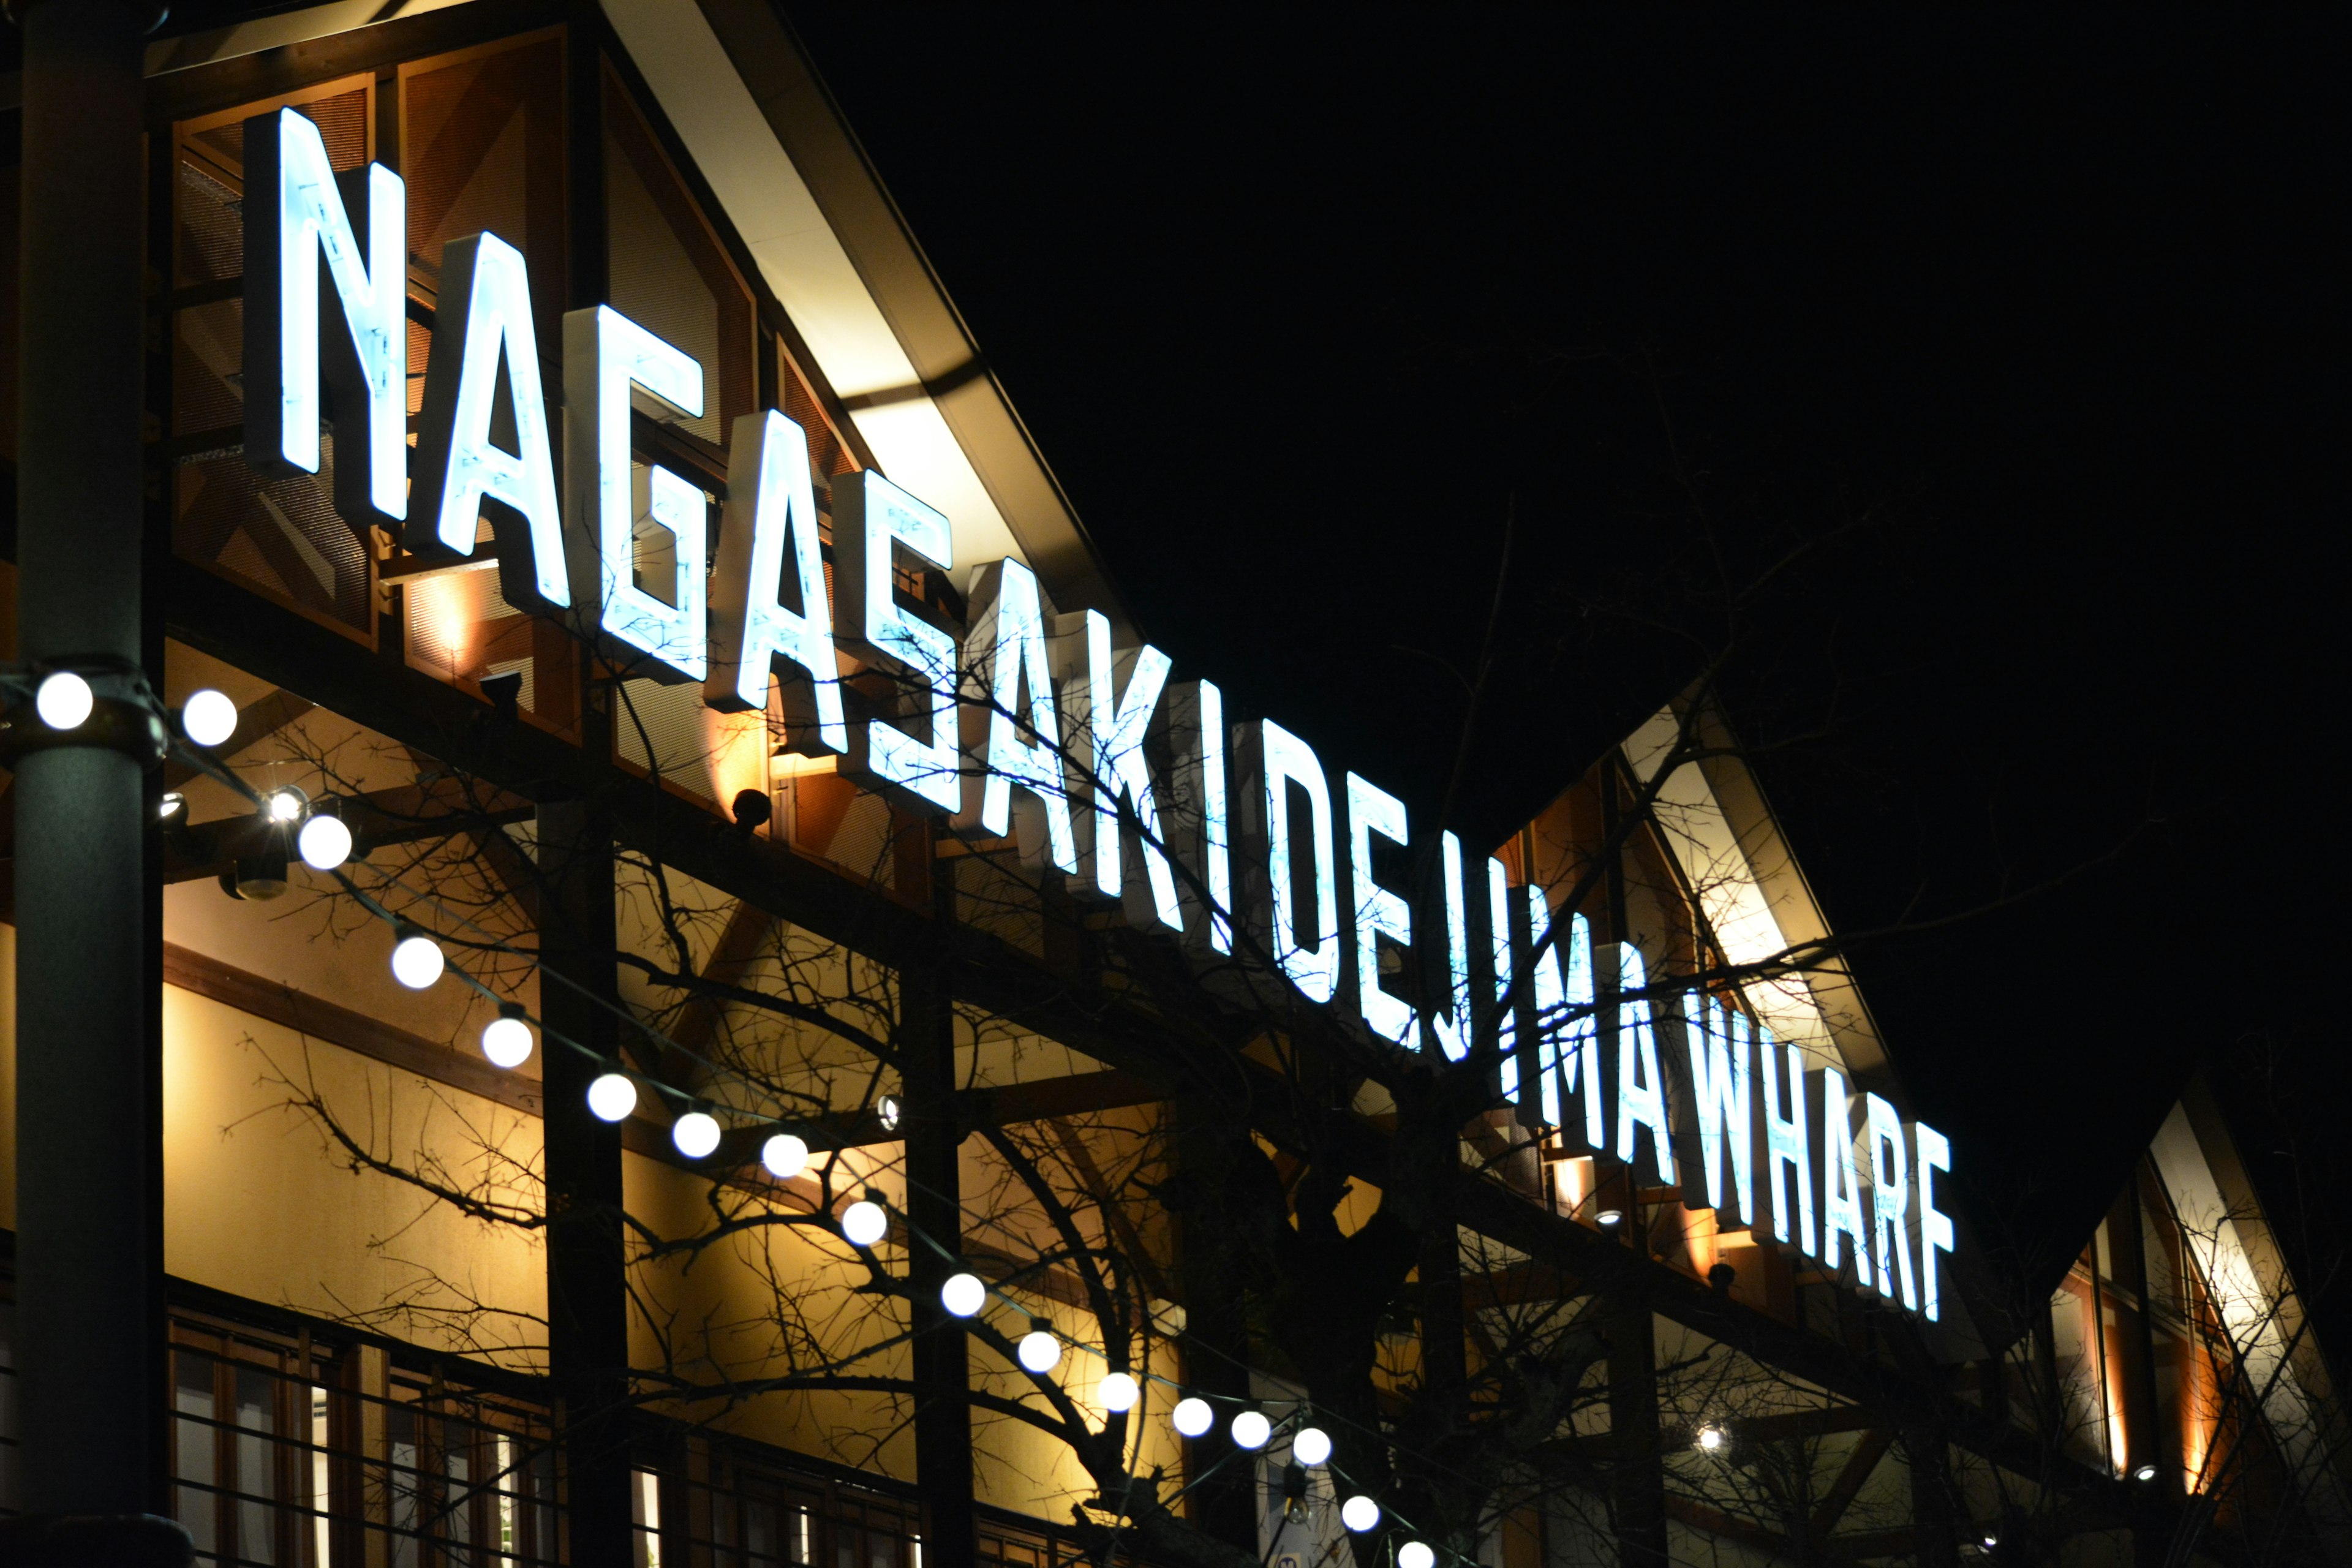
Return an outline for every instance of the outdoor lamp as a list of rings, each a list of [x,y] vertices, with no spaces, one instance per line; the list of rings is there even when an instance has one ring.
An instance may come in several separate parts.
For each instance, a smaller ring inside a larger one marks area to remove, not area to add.
[[[1042,1320],[1033,1318],[1031,1330],[1018,1342],[1016,1352],[1021,1365],[1032,1373],[1042,1375],[1055,1370],[1062,1357],[1061,1342]]]
[[[2158,1470],[2155,1464],[2144,1462],[2135,1468],[2133,1475],[2135,1480],[2143,1483],[2152,1482],[2158,1478]]]
[[[1712,1453],[1720,1450],[1727,1441],[1726,1432],[1718,1426],[1710,1423],[1700,1426],[1696,1435],[1696,1446],[1702,1451]]]
[[[1435,1557],[1433,1550],[1427,1544],[1419,1541],[1408,1541],[1398,1548],[1396,1558],[1398,1568],[1434,1568]]]
[[[1171,1415],[1171,1424],[1179,1434],[1189,1438],[1202,1436],[1213,1426],[1213,1413],[1208,1402],[1196,1395],[1189,1395],[1178,1402]]]
[[[302,817],[307,805],[306,798],[299,789],[289,787],[274,791],[265,799],[265,811],[269,820],[280,824],[289,824]]]
[[[499,1016],[486,1024],[481,1036],[481,1048],[486,1058],[499,1068],[512,1069],[529,1058],[533,1044],[530,1028],[524,1019],[520,1003],[501,1004]]]
[[[692,1159],[706,1158],[719,1148],[721,1137],[721,1127],[714,1117],[699,1110],[691,1110],[676,1120],[672,1131],[674,1143],[680,1152]]]
[[[446,969],[446,958],[437,943],[428,935],[412,927],[404,927],[390,958],[394,977],[404,986],[415,991],[429,988],[438,981]]]
[[[1104,1376],[1097,1387],[1097,1399],[1107,1412],[1115,1414],[1123,1413],[1135,1407],[1140,1397],[1140,1387],[1134,1376],[1123,1372],[1112,1372]]]
[[[588,1091],[588,1104],[593,1113],[606,1122],[619,1122],[632,1114],[637,1104],[637,1090],[633,1079],[619,1071],[607,1071],[591,1082]]]
[[[94,693],[85,677],[69,670],[56,670],[44,677],[36,690],[35,706],[39,718],[51,729],[63,731],[77,729],[89,718],[94,708]]]
[[[844,1237],[853,1245],[861,1247],[869,1247],[883,1238],[887,1230],[887,1215],[880,1204],[867,1197],[853,1203],[843,1211],[840,1226]]]
[[[189,741],[205,747],[216,747],[228,741],[235,733],[237,723],[237,712],[235,703],[221,691],[208,688],[198,690],[188,698],[181,711],[181,730]]]
[[[1623,1217],[1622,1211],[1614,1208],[1603,1208],[1596,1214],[1596,1221],[1602,1226],[1612,1227],[1621,1224]]]
[[[1376,1501],[1368,1496],[1358,1494],[1347,1499],[1341,1506],[1340,1517],[1343,1526],[1352,1533],[1364,1533],[1375,1529],[1380,1522],[1381,1511]]]
[[[1237,1447],[1253,1450],[1262,1447],[1270,1438],[1271,1426],[1267,1417],[1260,1410],[1250,1408],[1237,1413],[1233,1418],[1230,1428],[1232,1440]]]
[[[1302,1466],[1315,1467],[1328,1462],[1332,1451],[1331,1440],[1322,1429],[1309,1426],[1297,1430],[1292,1440],[1291,1449],[1294,1461]]]
[[[969,1272],[958,1272],[946,1279],[940,1289],[941,1305],[946,1311],[958,1318],[974,1317],[985,1305],[987,1293],[985,1285],[977,1276]]]
[[[761,1152],[761,1164],[777,1178],[789,1178],[798,1174],[807,1167],[810,1151],[806,1142],[795,1134],[779,1132],[766,1140]]]
[[[348,826],[336,816],[325,813],[313,813],[299,830],[296,842],[297,850],[305,864],[319,871],[332,871],[349,860],[353,847],[353,837]]]

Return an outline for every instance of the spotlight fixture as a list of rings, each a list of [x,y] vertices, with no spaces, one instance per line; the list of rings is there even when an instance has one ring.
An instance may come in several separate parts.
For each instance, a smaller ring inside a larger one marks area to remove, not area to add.
[[[1613,1208],[1605,1208],[1599,1211],[1595,1215],[1598,1224],[1605,1227],[1614,1227],[1621,1224],[1623,1218],[1622,1211]]]
[[[2151,1463],[2143,1462],[2133,1470],[2133,1479],[2142,1484],[2152,1482],[2157,1479],[2158,1473],[2158,1467]]]

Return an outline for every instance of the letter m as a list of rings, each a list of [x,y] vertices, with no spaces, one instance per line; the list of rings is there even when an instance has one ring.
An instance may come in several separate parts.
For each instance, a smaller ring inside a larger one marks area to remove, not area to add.
[[[400,522],[406,511],[407,339],[404,319],[404,188],[400,177],[377,163],[338,178],[317,124],[291,108],[246,121],[244,370],[246,456],[263,473],[318,472],[320,464],[321,373],[331,396],[337,437],[334,496],[337,510],[355,528]],[[341,325],[322,314],[320,281],[323,273],[340,307]],[[362,226],[356,231],[348,209],[358,204]]]

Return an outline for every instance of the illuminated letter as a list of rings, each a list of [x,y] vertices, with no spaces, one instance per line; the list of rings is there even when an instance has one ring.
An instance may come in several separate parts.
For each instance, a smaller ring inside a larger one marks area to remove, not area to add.
[[[1675,1179],[1663,1079],[1655,1046],[1650,1005],[1645,997],[1619,1003],[1617,1082],[1617,1157],[1630,1167],[1635,1163],[1637,1126],[1650,1131],[1655,1174],[1662,1184],[1673,1185]],[[1615,943],[1619,961],[1619,993],[1621,996],[1647,989],[1647,976],[1642,953],[1632,942]]]
[[[789,752],[812,756],[845,753],[849,743],[823,574],[807,443],[803,428],[778,411],[740,415],[735,422],[719,563],[712,658],[704,698],[710,707],[732,712],[764,710],[771,672],[776,679]],[[788,583],[797,607],[783,605],[780,593]]]
[[[643,672],[658,681],[701,681],[708,671],[707,506],[700,489],[659,466],[648,469],[646,519],[674,538],[675,574],[667,595],[640,588],[635,582],[636,508],[634,503],[630,419],[632,385],[688,416],[699,416],[703,407],[703,375],[698,362],[606,306],[571,311],[563,318],[568,550],[572,596],[588,628],[621,646],[651,656],[663,668]]]
[[[1579,1094],[1583,1105],[1586,1145],[1599,1153],[1608,1149],[1595,1016],[1590,927],[1583,914],[1570,914],[1566,941],[1553,940],[1549,952],[1534,960],[1533,1000],[1537,1022],[1541,1115],[1545,1126],[1563,1126],[1561,1098],[1563,1088]],[[1527,889],[1531,954],[1543,946],[1552,929],[1553,916],[1543,890],[1531,885]]]
[[[316,123],[289,107],[246,121],[244,373],[246,455],[261,471],[319,471],[322,331],[326,340],[325,369],[338,407],[335,492],[336,510],[357,528],[379,523],[395,531],[407,512],[405,262],[404,187],[400,177],[376,163],[339,184]],[[323,262],[348,332],[323,329],[318,280]],[[345,202],[364,188],[363,235],[355,234]]]
[[[971,629],[967,650],[969,700],[962,710],[961,729],[971,766],[964,778],[956,826],[1003,838],[1015,825],[1013,793],[1016,785],[1027,795],[1017,815],[1019,853],[1033,867],[1047,863],[1067,876],[1077,868],[1059,726],[1045,648],[1042,606],[1034,575],[1018,560],[1007,558],[982,567],[971,584],[969,599]]]
[[[1949,1172],[1950,1148],[1946,1137],[1922,1121],[1915,1126],[1917,1147],[1917,1189],[1922,1240],[1922,1290],[1925,1316],[1931,1321],[1939,1321],[1939,1270],[1937,1253],[1951,1254],[1956,1241],[1952,1220],[1937,1207],[1935,1172]]]
[[[956,645],[950,634],[900,611],[893,593],[892,547],[901,545],[929,564],[944,570],[953,567],[951,531],[945,516],[868,469],[843,476],[834,484],[836,633],[855,652],[906,668],[914,682],[903,704],[917,732],[910,736],[879,714],[852,730],[851,773],[896,790],[926,809],[956,811],[962,803],[956,709]]]
[[[1895,1300],[1899,1279],[1900,1299],[1906,1310],[1919,1310],[1908,1232],[1910,1157],[1902,1121],[1895,1106],[1875,1093],[1865,1094],[1867,1129],[1870,1142],[1873,1190],[1873,1247],[1876,1259],[1878,1294],[1889,1300]]]
[[[1444,973],[1448,1007],[1428,1011],[1428,1025],[1439,1048],[1447,1060],[1460,1061],[1469,1053],[1475,1025],[1471,1000],[1462,848],[1458,837],[1449,830],[1441,835],[1441,879],[1447,935]]]
[[[1087,773],[1076,793],[1091,807],[1076,819],[1079,889],[1109,899],[1123,898],[1124,864],[1118,804],[1125,797],[1139,826],[1139,848],[1150,896],[1123,900],[1130,923],[1152,921],[1171,931],[1182,931],[1182,914],[1165,848],[1157,797],[1142,745],[1171,668],[1168,656],[1150,645],[1114,656],[1109,620],[1094,609],[1056,618],[1053,647],[1070,742]],[[1114,690],[1122,666],[1126,675],[1123,692]]]
[[[1794,1242],[1805,1256],[1819,1257],[1814,1220],[1814,1196],[1805,1073],[1800,1053],[1776,1040],[1768,1030],[1759,1029],[1758,1041],[1764,1088],[1765,1179],[1769,1194],[1775,1238],[1781,1243]],[[1781,1173],[1785,1166],[1789,1186],[1784,1186]],[[1792,1214],[1797,1224],[1793,1237],[1790,1226]],[[1789,1202],[1790,1186],[1793,1186],[1794,1203]],[[1781,1085],[1787,1083],[1785,1108]]]
[[[1249,806],[1264,837],[1270,950],[1278,967],[1310,1001],[1328,1004],[1337,992],[1341,953],[1337,901],[1331,800],[1324,771],[1310,745],[1269,719],[1242,727],[1246,765],[1256,778]],[[1304,847],[1311,879],[1304,892],[1314,907],[1314,927],[1308,942],[1299,940],[1300,890],[1294,883],[1294,864]],[[1307,843],[1302,847],[1291,811],[1290,788],[1297,784],[1308,802]]]
[[[1407,809],[1402,801],[1349,771],[1344,779],[1349,826],[1349,852],[1360,1016],[1377,1036],[1410,1048],[1417,1023],[1412,1006],[1385,992],[1381,984],[1379,941],[1383,936],[1403,948],[1412,946],[1411,908],[1402,897],[1376,883],[1371,862],[1371,837],[1376,833],[1402,847],[1409,844]]]
[[[1226,736],[1220,689],[1208,680],[1177,685],[1167,693],[1175,763],[1171,783],[1179,856],[1191,876],[1179,895],[1187,910],[1187,939],[1222,955],[1232,952],[1232,831],[1227,794]]]
[[[1685,1033],[1706,1185],[1706,1207],[1725,1208],[1724,1144],[1730,1144],[1732,1194],[1738,1223],[1752,1226],[1757,1218],[1754,1206],[1749,1022],[1737,1008],[1729,1012],[1727,1032],[1725,1008],[1712,1001],[1703,1005],[1696,993],[1683,994]]]
[[[416,456],[415,491],[425,501],[423,515],[408,521],[404,542],[415,553],[448,561],[473,556],[483,506],[489,505],[503,597],[513,606],[536,613],[568,608],[570,600],[526,267],[521,254],[492,234],[477,234],[445,247],[435,346],[428,363]],[[511,454],[492,442],[493,425],[502,412],[510,418],[516,449]],[[504,411],[496,406],[502,358],[512,398]]]
[[[1855,1161],[1846,1080],[1836,1068],[1824,1068],[1821,1074],[1822,1189],[1822,1266],[1833,1275],[1842,1265],[1843,1238],[1851,1238],[1859,1281],[1867,1287],[1873,1283],[1871,1247]]]
[[[1501,860],[1490,857],[1486,862],[1487,906],[1491,964],[1496,1005],[1497,1070],[1499,1095],[1503,1102],[1517,1104],[1520,1095],[1519,1067],[1517,1060],[1515,995],[1517,975],[1511,935],[1507,873]]]

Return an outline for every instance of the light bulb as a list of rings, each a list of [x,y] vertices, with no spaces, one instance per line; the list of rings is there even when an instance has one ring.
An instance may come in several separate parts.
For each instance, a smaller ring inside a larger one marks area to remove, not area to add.
[[[887,1215],[880,1205],[869,1200],[860,1200],[850,1205],[842,1213],[840,1226],[844,1237],[857,1247],[869,1247],[883,1238],[887,1230]]]
[[[1613,1208],[1601,1209],[1595,1216],[1601,1226],[1612,1227],[1618,1226],[1622,1221],[1623,1216],[1621,1211]]]
[[[1213,1412],[1208,1402],[1198,1396],[1187,1396],[1178,1402],[1171,1413],[1171,1421],[1176,1431],[1186,1437],[1197,1438],[1207,1433],[1213,1425]]]
[[[500,1016],[485,1026],[481,1037],[481,1048],[486,1058],[497,1067],[510,1069],[520,1066],[528,1059],[533,1047],[532,1033],[527,1023],[516,1016]]]
[[[941,1284],[940,1296],[942,1307],[948,1313],[960,1318],[971,1318],[985,1306],[987,1295],[985,1285],[978,1277],[969,1272],[959,1272],[950,1276]]]
[[[1434,1568],[1435,1558],[1433,1550],[1426,1543],[1417,1541],[1408,1541],[1398,1548],[1396,1558],[1397,1568]]]
[[[717,1150],[720,1142],[721,1127],[715,1118],[701,1110],[688,1110],[674,1122],[672,1132],[674,1143],[680,1152],[691,1159],[704,1159]]]
[[[1376,1501],[1368,1496],[1359,1494],[1348,1498],[1341,1506],[1340,1514],[1341,1522],[1348,1531],[1357,1533],[1364,1533],[1375,1529],[1380,1522],[1381,1511]]]
[[[86,679],[71,670],[55,670],[44,678],[37,689],[35,706],[39,718],[53,730],[70,731],[79,728],[89,716],[94,707],[94,694]]]
[[[353,848],[353,840],[351,832],[339,817],[328,815],[315,815],[304,823],[297,837],[297,848],[305,864],[319,871],[332,871],[346,862]]]
[[[638,1096],[635,1083],[623,1072],[605,1072],[591,1082],[588,1092],[589,1108],[595,1116],[607,1122],[618,1122],[629,1117],[635,1110]]]
[[[265,808],[270,820],[282,824],[295,821],[302,816],[307,802],[299,790],[289,788],[274,792],[266,798]]]
[[[1034,1329],[1021,1339],[1016,1348],[1018,1360],[1023,1367],[1033,1373],[1041,1375],[1052,1372],[1059,1363],[1063,1354],[1060,1340],[1048,1330]]]
[[[1306,1467],[1320,1466],[1328,1459],[1332,1451],[1332,1444],[1328,1435],[1319,1428],[1308,1426],[1301,1429],[1294,1436],[1291,1447],[1293,1461]]]
[[[1710,1453],[1718,1451],[1724,1447],[1727,1440],[1726,1434],[1720,1426],[1711,1424],[1701,1426],[1696,1436],[1696,1445],[1700,1450]]]
[[[879,1125],[886,1131],[896,1131],[901,1119],[901,1103],[897,1097],[886,1094],[879,1098],[877,1108]]]
[[[1140,1397],[1140,1387],[1134,1377],[1125,1372],[1113,1372],[1104,1375],[1097,1387],[1097,1399],[1105,1410],[1113,1414],[1123,1413],[1135,1407]]]
[[[794,1177],[806,1168],[810,1152],[806,1142],[793,1133],[778,1133],[767,1139],[762,1148],[761,1160],[763,1166],[772,1174],[780,1178]]]
[[[225,693],[207,688],[192,694],[182,708],[181,725],[184,733],[192,742],[207,747],[215,747],[228,741],[236,731],[238,715],[235,703]]]
[[[395,980],[409,989],[423,990],[435,984],[446,970],[446,960],[441,949],[431,937],[420,932],[411,932],[397,942],[392,955],[391,965]]]
[[[2158,1468],[2154,1464],[2143,1463],[2133,1471],[2135,1480],[2144,1483],[2154,1481],[2158,1478]]]
[[[1254,1409],[1244,1409],[1234,1416],[1230,1429],[1232,1440],[1238,1447],[1254,1450],[1262,1447],[1269,1439],[1271,1429],[1269,1419],[1261,1412]]]
[[[164,792],[159,800],[159,818],[169,821],[184,810],[185,804],[184,795],[178,792]]]

